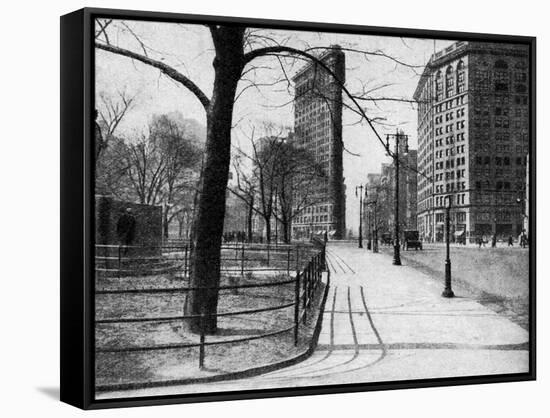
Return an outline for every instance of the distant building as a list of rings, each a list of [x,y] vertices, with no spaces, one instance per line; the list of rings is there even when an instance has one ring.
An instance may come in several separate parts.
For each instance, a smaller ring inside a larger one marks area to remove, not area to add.
[[[522,206],[518,202],[518,198],[524,198],[526,185],[525,178],[529,140],[529,51],[527,46],[506,44],[467,42],[460,41],[432,55],[417,86],[414,97],[418,104],[418,167],[425,175],[418,177],[418,227],[426,240],[443,240],[444,231],[445,201],[448,195],[452,199],[451,228],[454,237],[463,237],[473,242],[477,236],[489,236],[496,233],[499,237],[517,236],[523,228]]]
[[[377,221],[379,228],[379,236],[383,233],[393,233],[395,226],[395,162],[389,164],[382,164],[381,169],[381,173],[369,173],[367,176],[367,182],[368,196],[366,200],[368,202],[376,201]],[[417,150],[410,149],[406,154],[404,147],[400,147],[399,152],[400,167],[399,172],[399,224],[401,231],[406,230],[417,230],[417,224]],[[365,213],[370,209],[366,206]],[[371,206],[370,211],[374,210]]]
[[[301,69],[292,79],[295,84],[295,121],[294,128],[296,145],[310,152],[322,167],[327,177],[325,184],[319,186],[313,199],[315,203],[305,209],[294,220],[292,227],[293,237],[307,237],[327,231],[332,238],[339,239],[344,237],[346,229],[345,214],[345,191],[342,160],[343,147],[342,138],[342,87],[321,65],[310,63]],[[345,80],[345,56],[339,46],[331,46],[331,49],[320,55],[319,59],[334,73],[342,84]]]

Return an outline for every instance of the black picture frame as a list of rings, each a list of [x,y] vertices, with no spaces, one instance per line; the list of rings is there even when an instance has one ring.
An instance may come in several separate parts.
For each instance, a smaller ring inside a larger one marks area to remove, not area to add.
[[[61,367],[60,380],[62,401],[83,409],[94,409],[184,403],[358,392],[366,391],[524,381],[536,379],[536,174],[536,37],[395,28],[229,17],[91,8],[84,8],[61,17],[61,255],[61,292],[60,355]],[[93,154],[94,70],[93,20],[98,17],[105,17],[165,22],[179,22],[205,24],[250,25],[257,27],[311,31],[340,32],[353,34],[418,37],[428,39],[478,40],[527,44],[530,52],[530,157],[529,162],[530,184],[530,200],[529,227],[531,234],[530,260],[529,351],[529,372],[517,374],[350,384],[280,389],[269,389],[183,395],[94,400],[94,297],[93,274],[94,244]]]

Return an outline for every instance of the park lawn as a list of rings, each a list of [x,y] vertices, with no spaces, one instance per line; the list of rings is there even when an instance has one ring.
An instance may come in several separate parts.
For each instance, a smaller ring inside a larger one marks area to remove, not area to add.
[[[112,353],[96,353],[96,385],[104,388],[114,385],[137,385],[208,377],[241,371],[290,359],[305,352],[309,346],[317,316],[316,312],[308,317],[309,321],[301,327],[298,347],[294,345],[293,330],[274,336],[244,342],[206,346],[204,369],[199,368],[199,347]],[[96,324],[96,347],[138,347],[199,342],[199,336],[188,331],[181,320],[162,322]],[[186,294],[178,292],[167,294],[96,294],[96,318],[144,318],[182,315]],[[250,337],[291,327],[294,319],[294,306],[283,309],[246,315],[219,317],[218,332],[215,336],[206,336],[206,342],[230,340],[245,337]],[[294,282],[279,286],[220,291],[218,312],[239,311],[287,304],[294,302]],[[286,275],[248,274],[238,279],[225,277],[221,285],[284,281],[289,279]],[[136,288],[130,285],[132,278],[116,279],[101,279],[96,288]],[[156,279],[150,277],[136,279],[140,286],[154,288]],[[313,311],[319,311],[324,285],[320,285]],[[177,287],[176,281],[160,277],[157,282],[167,287]],[[186,285],[180,279],[179,286]]]

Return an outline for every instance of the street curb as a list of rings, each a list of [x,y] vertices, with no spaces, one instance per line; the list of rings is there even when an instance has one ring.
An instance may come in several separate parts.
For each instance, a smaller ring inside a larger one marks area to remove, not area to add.
[[[246,378],[255,376],[291,366],[305,360],[312,355],[317,346],[322,324],[323,317],[330,284],[330,272],[327,276],[327,281],[321,303],[319,307],[319,312],[311,340],[310,340],[308,349],[304,352],[294,357],[277,362],[240,371],[212,376],[198,378],[178,379],[162,381],[138,383],[103,385],[97,385],[94,392],[103,392],[144,389],[148,388],[192,384],[207,383]]]

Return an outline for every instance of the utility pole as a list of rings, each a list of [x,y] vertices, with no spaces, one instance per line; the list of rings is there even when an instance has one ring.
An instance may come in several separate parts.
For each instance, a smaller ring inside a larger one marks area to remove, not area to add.
[[[363,191],[364,185],[359,185],[361,186],[356,186],[355,192],[357,198],[357,192],[359,189],[359,231],[358,248],[363,248],[362,235],[362,223],[363,207]]]
[[[395,166],[395,208],[394,212],[395,216],[394,223],[394,250],[393,265],[401,265],[400,253],[399,230],[399,162],[400,164],[399,155],[399,147],[400,141],[403,141],[405,147],[404,154],[408,154],[408,136],[397,130],[395,134],[386,134],[386,151],[393,157]],[[393,156],[390,152],[390,138],[394,138],[395,142],[395,146]]]
[[[373,253],[378,253],[378,238],[377,209],[377,199],[372,202],[374,206],[374,222],[373,235],[374,233],[373,240]]]

